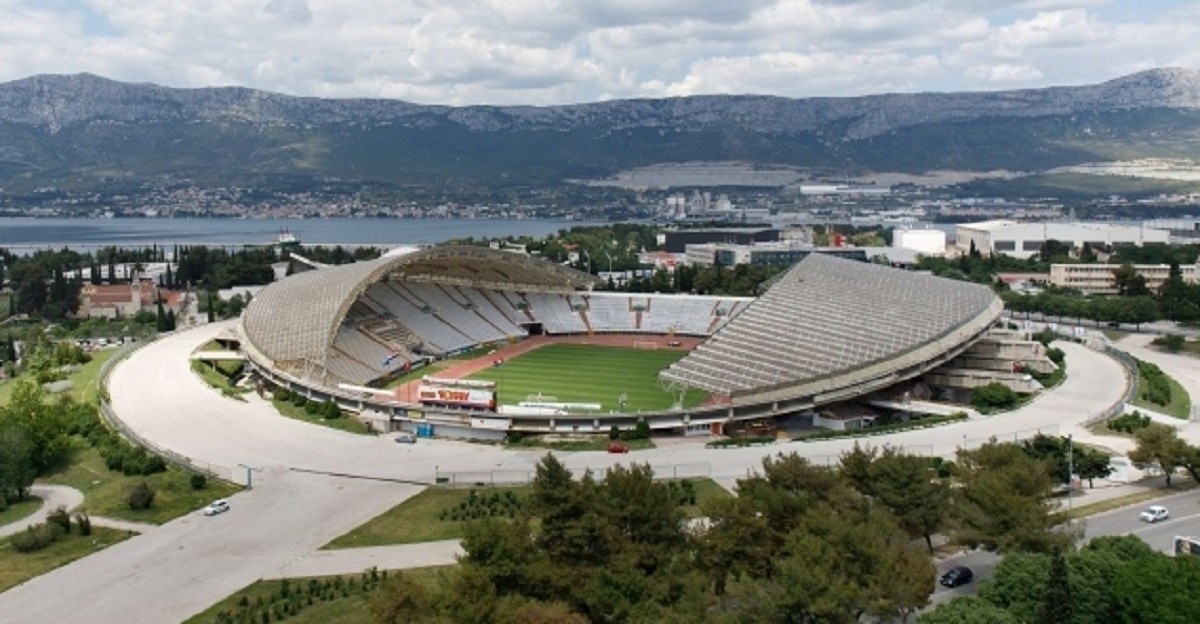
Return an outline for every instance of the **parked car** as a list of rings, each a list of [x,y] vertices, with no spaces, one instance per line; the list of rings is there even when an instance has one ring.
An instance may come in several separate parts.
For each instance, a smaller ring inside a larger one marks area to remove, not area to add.
[[[213,516],[228,511],[230,507],[227,501],[223,499],[219,499],[210,503],[209,505],[205,507],[203,513],[207,516]]]
[[[1140,519],[1146,522],[1153,523],[1170,518],[1169,517],[1169,512],[1166,507],[1158,505],[1153,505],[1148,507],[1139,514]]]
[[[609,444],[607,449],[608,453],[615,453],[619,454],[628,453],[630,449],[628,446],[619,442],[614,441]]]
[[[953,588],[973,581],[973,572],[969,567],[963,566],[955,566],[943,574],[939,579],[939,583],[948,588]]]

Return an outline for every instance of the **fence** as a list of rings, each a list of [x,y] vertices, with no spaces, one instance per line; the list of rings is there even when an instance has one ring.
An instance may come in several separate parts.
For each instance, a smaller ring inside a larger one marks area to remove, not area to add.
[[[963,439],[962,448],[967,449],[977,448],[991,442],[1017,442],[1033,438],[1040,434],[1043,435],[1058,435],[1059,431],[1059,425],[1055,424],[1034,428],[1030,428],[1017,430],[1000,434],[995,434],[984,437],[974,438],[969,438],[964,435]]]
[[[1126,371],[1127,383],[1126,393],[1123,399],[1106,410],[1086,419],[1082,426],[1089,426],[1102,421],[1106,421],[1124,412],[1126,405],[1132,403],[1139,393],[1139,383],[1140,375],[1136,360],[1127,353],[1110,345],[1105,343],[1104,352],[1118,361]]]
[[[140,342],[122,347],[116,353],[102,364],[97,376],[100,393],[99,409],[102,419],[130,443],[143,447],[161,456],[168,462],[186,470],[203,473],[209,476],[229,481],[233,480],[231,470],[227,467],[196,463],[181,455],[158,446],[143,438],[126,425],[115,413],[108,402],[107,384],[109,376],[116,365],[148,342]]]
[[[438,484],[467,486],[528,484],[532,482],[535,475],[535,470],[451,471],[439,471],[435,466],[435,480]],[[709,478],[712,473],[712,466],[708,463],[695,463],[693,464],[683,464],[649,465],[656,479]],[[611,466],[592,467],[585,466],[581,468],[571,467],[572,471],[578,477],[589,471],[598,478],[602,479]]]

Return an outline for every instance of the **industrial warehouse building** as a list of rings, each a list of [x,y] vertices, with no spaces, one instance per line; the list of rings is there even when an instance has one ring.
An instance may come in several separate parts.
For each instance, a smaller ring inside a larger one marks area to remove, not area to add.
[[[956,247],[963,253],[967,253],[972,247],[985,256],[997,253],[1019,258],[1028,258],[1037,254],[1047,240],[1056,240],[1077,249],[1086,243],[1093,247],[1105,247],[1124,244],[1168,243],[1170,234],[1167,230],[1149,228],[1139,225],[1123,225],[1104,223],[1024,223],[1006,220],[996,220],[958,225],[956,229]]]

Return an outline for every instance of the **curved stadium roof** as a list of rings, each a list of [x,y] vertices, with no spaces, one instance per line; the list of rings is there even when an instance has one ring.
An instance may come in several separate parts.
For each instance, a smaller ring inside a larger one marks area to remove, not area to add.
[[[733,406],[775,401],[804,400],[817,404],[839,400],[913,377],[967,346],[999,317],[1003,304],[989,287],[812,253],[787,272],[769,290],[704,343],[659,375],[670,384],[698,388],[731,397]]]
[[[242,317],[242,333],[257,354],[277,364],[305,362],[319,366],[333,341],[338,328],[354,300],[371,285],[384,279],[422,281],[517,290],[567,292],[595,283],[593,276],[522,254],[470,246],[445,246],[425,249],[404,254],[299,273],[263,288],[248,305]]]

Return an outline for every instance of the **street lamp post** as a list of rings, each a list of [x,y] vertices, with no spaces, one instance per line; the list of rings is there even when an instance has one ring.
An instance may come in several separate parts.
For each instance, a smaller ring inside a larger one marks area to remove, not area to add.
[[[247,490],[251,490],[253,488],[252,481],[252,472],[260,472],[263,470],[261,468],[253,467],[245,464],[239,463],[238,466],[246,469],[246,476]]]
[[[1068,523],[1070,524],[1073,520],[1072,516],[1073,484],[1073,434],[1068,434],[1068,494]]]

